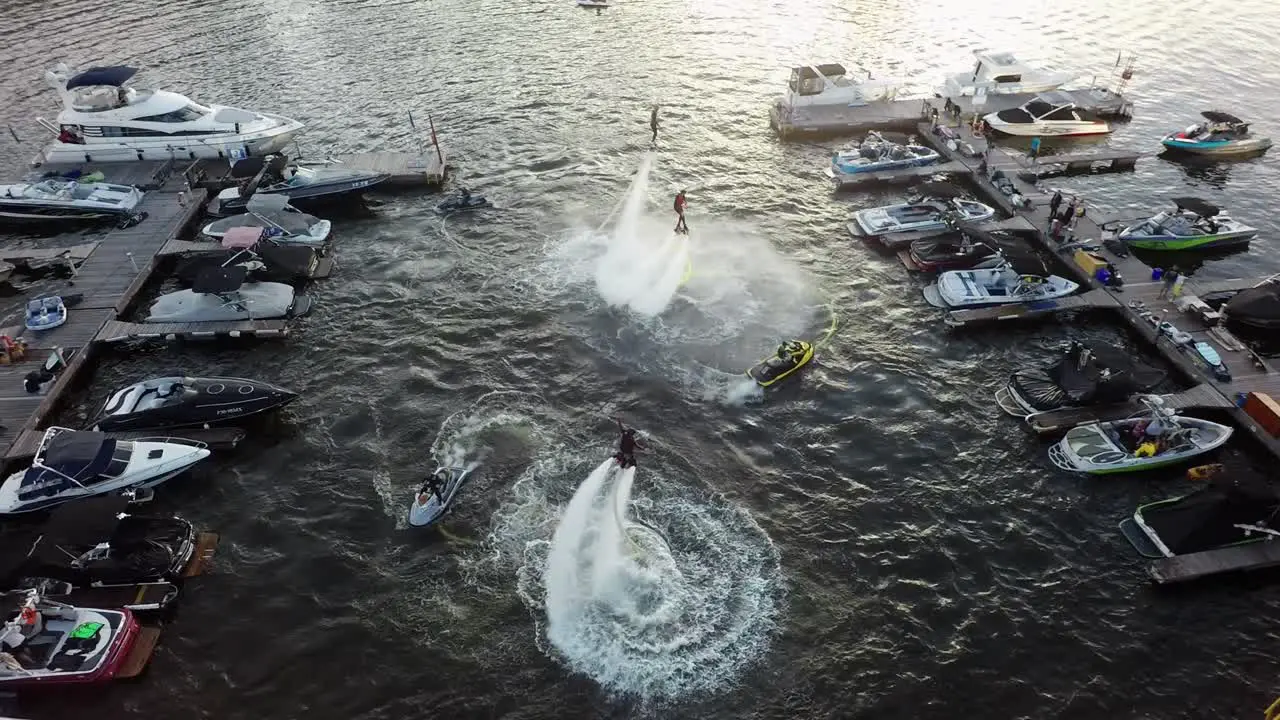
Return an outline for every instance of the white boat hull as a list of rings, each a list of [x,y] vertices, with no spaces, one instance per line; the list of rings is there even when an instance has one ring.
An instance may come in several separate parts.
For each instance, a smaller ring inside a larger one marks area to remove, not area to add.
[[[86,138],[85,144],[51,141],[31,164],[38,166],[44,163],[109,162],[127,162],[147,160],[237,158],[243,156],[260,156],[283,151],[304,127],[303,123],[281,116],[261,114],[279,123],[275,126],[251,133],[192,136],[140,137],[116,140],[101,138]]]
[[[1105,121],[1085,122],[1049,122],[1027,123],[1009,123],[999,119],[994,113],[984,118],[994,131],[1008,135],[1023,137],[1053,137],[1109,134],[1112,130]]]

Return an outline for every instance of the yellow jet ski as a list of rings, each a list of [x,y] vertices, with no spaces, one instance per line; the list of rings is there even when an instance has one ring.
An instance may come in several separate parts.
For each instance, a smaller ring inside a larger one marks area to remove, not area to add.
[[[804,341],[792,340],[782,344],[774,355],[761,361],[746,372],[747,376],[754,380],[762,387],[768,387],[791,375],[811,361],[815,352],[812,344]]]

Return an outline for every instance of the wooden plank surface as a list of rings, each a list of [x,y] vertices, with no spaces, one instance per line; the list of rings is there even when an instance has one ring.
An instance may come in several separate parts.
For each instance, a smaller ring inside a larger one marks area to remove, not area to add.
[[[1164,558],[1153,562],[1150,568],[1151,579],[1158,584],[1168,584],[1190,581],[1224,573],[1262,569],[1280,565],[1280,542],[1270,541]]]

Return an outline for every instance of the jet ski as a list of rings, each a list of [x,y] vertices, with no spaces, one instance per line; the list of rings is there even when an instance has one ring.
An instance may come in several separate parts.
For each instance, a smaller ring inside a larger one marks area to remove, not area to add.
[[[438,468],[433,475],[441,477],[445,482],[442,490],[443,502],[430,488],[430,484],[425,481],[415,494],[409,512],[409,525],[416,527],[428,527],[439,521],[449,509],[457,494],[476,466],[472,465],[464,468]]]
[[[455,195],[436,205],[435,212],[443,216],[451,215],[456,212],[473,210],[490,206],[489,202],[484,196],[472,194],[464,188]]]
[[[811,343],[800,341],[789,341],[781,346],[775,354],[768,358],[762,360],[750,369],[745,374],[762,387],[768,387],[793,374],[812,360],[814,349]]]

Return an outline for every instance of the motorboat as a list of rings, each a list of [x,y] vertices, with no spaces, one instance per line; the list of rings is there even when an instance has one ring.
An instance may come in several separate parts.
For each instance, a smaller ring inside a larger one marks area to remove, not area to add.
[[[250,158],[237,162],[233,167],[232,177],[249,178],[242,187],[225,188],[208,204],[207,211],[216,218],[246,212],[250,198],[256,195],[280,195],[292,203],[311,201],[331,201],[343,196],[357,196],[389,178],[389,174],[352,169],[338,162],[309,164],[291,163],[284,156],[277,155],[266,158]]]
[[[267,237],[278,243],[299,244],[315,247],[322,247],[329,241],[332,228],[331,222],[302,212],[290,205],[288,196],[280,194],[255,194],[246,201],[245,212],[208,223],[202,229],[202,235],[221,241],[227,232],[235,228],[259,228],[264,230]]]
[[[413,527],[426,527],[434,524],[443,518],[453,503],[459,491],[477,465],[473,464],[463,467],[440,467],[432,475],[441,485],[439,494],[433,491],[431,481],[426,482],[415,494],[410,508],[408,522]]]
[[[64,324],[67,320],[68,312],[64,299],[58,296],[53,296],[33,299],[27,303],[24,322],[26,328],[33,331],[42,331],[54,329]]]
[[[1001,110],[984,116],[984,121],[992,130],[1009,135],[1029,137],[1047,136],[1052,137],[1106,134],[1111,132],[1111,126],[1091,112],[1076,106],[1071,96],[1061,92],[1051,92],[1041,94],[1017,108]]]
[[[1145,504],[1121,523],[1122,533],[1140,554],[1149,558],[1173,557],[1223,548],[1271,541],[1280,535],[1280,499],[1274,487],[1264,482],[1234,477],[1221,473],[1211,478],[1209,485],[1198,492]]]
[[[33,589],[23,589],[0,594],[0,612],[4,622],[0,632],[0,690],[13,690],[106,682],[126,675],[125,662],[137,666],[129,670],[132,675],[140,670],[154,648],[155,636],[147,639],[132,611],[73,606],[57,602]],[[140,664],[133,655],[146,652]]]
[[[1006,263],[994,268],[943,272],[938,277],[937,282],[926,287],[923,292],[927,302],[934,307],[950,309],[964,309],[997,305],[1033,303],[1062,298],[1074,293],[1080,286],[1075,282],[1055,275],[1022,274]]]
[[[943,182],[931,182],[923,184],[916,189],[920,199],[907,203],[866,209],[855,212],[849,228],[855,235],[880,236],[903,232],[923,232],[946,230],[949,222],[982,222],[995,216],[995,209],[985,204],[961,197],[961,191],[953,185]]]
[[[0,484],[0,515],[22,513],[46,509],[69,501],[138,488],[151,488],[187,470],[210,454],[205,444],[177,438],[147,439],[129,441],[112,439],[99,432],[79,431],[61,427],[50,427],[45,433],[29,469],[11,475]]]
[[[266,382],[234,377],[179,377],[151,378],[117,389],[109,395],[91,425],[93,430],[108,432],[188,427],[205,427],[234,421],[283,407],[297,398],[296,393]]]
[[[1192,125],[1183,130],[1170,133],[1161,140],[1166,149],[1181,153],[1214,156],[1226,156],[1264,154],[1273,144],[1271,138],[1254,135],[1250,130],[1248,123],[1233,115],[1218,111],[1205,111],[1200,114],[1206,120]]]
[[[1222,312],[1228,323],[1259,331],[1271,331],[1280,330],[1280,280],[1274,277],[1251,288],[1242,291],[1230,298],[1222,308]]]
[[[1142,361],[1131,353],[1109,344],[1072,342],[1062,356],[1051,366],[1023,368],[1014,371],[1006,384],[994,394],[998,406],[1008,414],[1021,418],[1038,413],[1069,407],[1093,406],[1124,402],[1136,394],[1150,391],[1166,379],[1167,373]]]
[[[177,323],[230,321],[298,317],[306,314],[311,309],[311,298],[295,291],[292,286],[273,282],[246,282],[248,271],[244,266],[234,265],[206,269],[200,272],[191,288],[162,295],[152,305],[144,323]]]
[[[937,162],[940,157],[939,153],[931,148],[922,145],[893,143],[884,139],[882,135],[874,131],[869,133],[865,139],[851,149],[833,153],[832,160],[827,172],[830,177],[868,172],[891,170],[927,165]]]
[[[474,195],[466,188],[461,188],[457,194],[436,205],[434,210],[437,214],[446,216],[458,212],[479,209],[491,206],[490,202],[482,195]]]
[[[1183,462],[1216,449],[1228,441],[1234,431],[1231,427],[1197,418],[1176,415],[1172,409],[1164,407],[1160,397],[1148,396],[1142,401],[1146,408],[1145,412],[1117,421],[1086,423],[1070,429],[1060,442],[1050,448],[1049,457],[1055,466],[1066,471],[1094,474],[1106,474],[1141,471]]]
[[[29,183],[0,185],[0,219],[15,222],[70,222],[112,220],[128,220],[138,213],[137,209],[144,196],[144,191],[132,186],[104,183],[82,183],[72,179],[48,178]]]
[[[910,243],[908,250],[910,259],[917,269],[923,272],[992,268],[1007,262],[1020,269],[1026,267],[1026,272],[1042,272],[1045,267],[1040,257],[1027,243],[1011,233],[1002,231],[988,232],[971,223],[955,223],[956,234],[917,240]]]
[[[991,94],[1023,94],[1040,93],[1057,89],[1076,78],[1077,74],[1032,67],[1018,60],[1010,51],[974,50],[976,64],[971,71],[947,76],[940,94],[944,97],[953,99],[980,93]]]
[[[777,383],[798,371],[812,360],[814,353],[813,344],[803,341],[791,341],[780,346],[775,354],[762,360],[746,371],[746,375],[762,387],[768,387]]]
[[[55,126],[40,118],[41,124],[57,134],[57,138],[46,146],[36,163],[87,162],[227,158],[263,155],[281,150],[305,127],[291,118],[218,105],[202,105],[183,95],[169,91],[131,88],[127,84],[139,70],[125,66],[94,67],[75,74],[62,64],[45,73],[46,82],[58,92],[64,104]]]
[[[1117,238],[1132,247],[1149,250],[1186,250],[1212,248],[1246,243],[1258,234],[1258,229],[1248,226],[1221,213],[1221,209],[1211,203],[1195,197],[1174,197],[1175,209],[1161,212],[1135,225],[1125,228],[1118,233]]]
[[[303,282],[323,276],[321,251],[302,245],[279,245],[269,240],[262,239],[254,243],[251,249],[229,249],[196,255],[179,263],[175,269],[174,276],[183,287],[192,287],[201,274],[212,268],[239,266],[246,270],[246,282],[274,282],[290,284]]]
[[[791,68],[786,94],[774,100],[774,108],[781,115],[808,114],[818,111],[863,106],[876,102],[886,102],[894,99],[904,84],[900,79],[873,79],[869,73],[850,74],[843,64],[835,63],[799,66]]]

